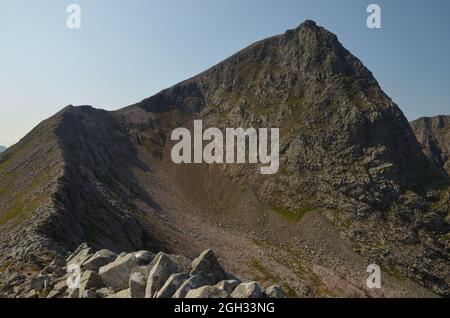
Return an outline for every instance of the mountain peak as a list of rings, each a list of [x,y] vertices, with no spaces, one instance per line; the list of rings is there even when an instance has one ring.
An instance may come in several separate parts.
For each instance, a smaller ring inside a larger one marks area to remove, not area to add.
[[[316,28],[318,27],[316,22],[312,20],[306,20],[302,23],[301,23],[297,29],[304,28]]]

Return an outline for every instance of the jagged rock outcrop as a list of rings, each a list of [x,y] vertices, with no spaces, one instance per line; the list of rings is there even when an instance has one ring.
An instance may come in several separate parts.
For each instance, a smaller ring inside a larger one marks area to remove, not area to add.
[[[421,144],[424,151],[436,164],[443,168],[450,174],[450,116],[442,116],[420,118],[412,122],[411,125],[420,144]]]

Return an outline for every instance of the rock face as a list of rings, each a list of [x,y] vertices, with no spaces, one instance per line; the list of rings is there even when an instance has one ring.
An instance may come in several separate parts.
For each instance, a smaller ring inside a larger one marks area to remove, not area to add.
[[[216,262],[211,262],[212,254],[207,252],[191,264],[185,257],[154,257],[152,253],[171,250],[191,256],[213,245],[226,251],[247,253],[248,246],[238,239],[285,246],[291,256],[301,253],[297,241],[319,246],[319,250],[334,249],[324,261],[331,268],[339,268],[333,262],[347,259],[348,251],[341,246],[352,246],[352,252],[366,260],[379,262],[408,282],[415,282],[434,294],[449,296],[450,181],[437,162],[425,156],[409,124],[399,108],[382,90],[370,71],[340,44],[336,36],[311,21],[306,21],[297,28],[253,44],[206,71],[140,102],[115,112],[98,110],[88,106],[68,107],[40,124],[17,144],[0,155],[0,282],[2,295],[24,295],[16,289],[26,279],[45,268],[60,280],[60,274],[47,267],[57,256],[63,259],[83,242],[88,242],[69,258],[69,263],[98,272],[104,284],[114,292],[103,289],[100,294],[142,296],[142,277],[133,276],[133,286],[129,286],[133,268],[146,265],[153,270],[147,295],[154,297],[173,274],[185,273],[191,276],[187,280],[174,282],[168,293],[181,282],[173,297],[185,297],[189,291],[228,279]],[[171,132],[176,127],[192,127],[192,119],[202,119],[204,127],[280,128],[280,169],[276,175],[264,176],[259,173],[261,164],[217,165],[176,165],[170,160]],[[316,231],[329,236],[328,223],[338,232],[339,246],[325,245],[326,237],[315,237],[311,228],[303,228],[306,214],[327,218]],[[245,272],[252,269],[251,260],[235,253],[225,260]],[[111,263],[109,256],[94,255],[102,249],[124,254]],[[214,237],[215,230],[231,229],[222,237]],[[151,251],[142,255],[128,253],[140,250]],[[78,290],[69,290],[71,296],[80,295]],[[308,290],[297,283],[297,291]],[[267,247],[258,246],[254,254]],[[315,292],[324,289],[313,285]],[[14,277],[15,272],[26,277]],[[85,297],[94,296],[90,290]]]
[[[426,117],[415,120],[411,124],[415,134],[425,153],[438,165],[442,167],[450,174],[450,116],[438,116],[434,117]]]

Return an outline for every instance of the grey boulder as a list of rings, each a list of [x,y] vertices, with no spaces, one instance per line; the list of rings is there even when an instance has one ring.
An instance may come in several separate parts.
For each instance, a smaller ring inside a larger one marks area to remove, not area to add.
[[[178,274],[173,274],[169,277],[165,283],[156,295],[156,298],[171,298],[182,284],[188,279],[189,279],[189,275],[185,273],[176,273]]]
[[[182,266],[176,262],[167,254],[164,253],[159,256],[151,270],[149,274],[146,289],[145,298],[153,298],[156,294],[159,291],[166,281],[172,274],[182,272],[183,270]]]
[[[207,281],[203,276],[199,275],[195,275],[193,276],[192,276],[181,285],[175,293],[172,298],[184,298],[191,289],[196,289],[209,284],[208,283]]]
[[[221,289],[216,286],[204,286],[196,289],[192,289],[187,293],[185,298],[226,298],[230,295],[227,292],[222,289]]]
[[[270,298],[285,298],[285,295],[282,288],[278,285],[274,285],[269,287],[265,289],[265,295]]]
[[[222,267],[218,261],[214,253],[210,248],[201,253],[196,259],[192,261],[192,265],[191,276],[197,275],[201,275],[211,284],[215,284],[225,279],[226,278],[226,274]]]
[[[229,294],[231,294],[234,290],[240,283],[239,281],[235,280],[225,280],[216,284],[215,286],[222,290],[223,290]]]
[[[103,282],[107,287],[111,287],[113,290],[118,291],[128,289],[129,284],[129,280],[134,267],[136,267],[136,257],[132,254],[127,254],[119,257],[114,261],[104,266],[99,269],[99,274]]]
[[[262,298],[263,296],[263,292],[261,287],[259,283],[255,282],[250,282],[248,283],[243,283],[237,286],[231,295],[232,298]]]
[[[106,265],[112,262],[117,258],[117,254],[114,253],[106,249],[101,249],[103,250],[98,251],[84,262],[82,265],[85,269],[90,270],[97,270],[101,267]]]

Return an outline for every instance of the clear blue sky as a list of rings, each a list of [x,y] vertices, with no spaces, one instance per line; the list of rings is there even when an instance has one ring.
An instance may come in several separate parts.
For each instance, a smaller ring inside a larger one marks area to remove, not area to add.
[[[382,0],[207,0],[0,0],[0,144],[8,146],[16,142],[38,123],[68,104],[87,104],[106,109],[116,109],[138,101],[204,70],[253,42],[298,26],[304,19],[312,19],[337,34],[342,43],[372,71],[384,90],[398,103],[409,119],[450,112],[450,1],[446,0]],[[382,10],[382,30],[369,30],[366,26],[366,6],[371,3],[378,3]],[[71,30],[66,27],[66,7],[72,3],[80,4],[82,11],[82,26],[80,30]]]

